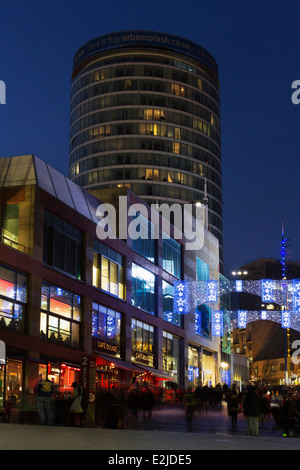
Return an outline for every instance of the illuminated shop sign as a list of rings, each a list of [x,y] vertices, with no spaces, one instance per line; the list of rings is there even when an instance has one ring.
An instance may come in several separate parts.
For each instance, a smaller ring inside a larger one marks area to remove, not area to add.
[[[105,352],[112,355],[118,355],[119,357],[119,350],[118,345],[112,343],[106,342],[108,341],[103,341],[97,338],[93,338],[93,349],[100,351]]]
[[[144,352],[137,351],[133,351],[133,360],[136,362],[141,363],[145,365],[150,365],[153,361],[153,356],[152,354],[148,354]]]

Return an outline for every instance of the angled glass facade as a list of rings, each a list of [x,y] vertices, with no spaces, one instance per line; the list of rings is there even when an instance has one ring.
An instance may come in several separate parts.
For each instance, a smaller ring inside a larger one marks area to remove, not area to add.
[[[142,31],[127,31],[99,37],[82,46],[75,55],[71,89],[69,178],[83,188],[90,190],[118,187],[128,187],[148,203],[187,202],[203,200],[206,180],[207,187],[209,224],[211,232],[219,239],[221,270],[222,266],[222,187],[220,103],[218,68],[214,59],[205,49],[190,41],[174,36]]]
[[[127,195],[126,210],[142,200],[128,189],[107,191],[107,199],[99,199],[33,155],[0,158],[0,202],[2,229],[0,243],[0,335],[6,346],[6,364],[0,364],[0,407],[11,393],[15,393],[18,404],[28,405],[34,396],[36,381],[40,375],[53,381],[57,391],[56,405],[60,411],[67,404],[74,380],[86,387],[85,394],[94,394],[96,398],[90,405],[95,410],[87,415],[94,417],[87,425],[102,425],[99,411],[102,390],[127,390],[134,383],[149,383],[158,394],[162,386],[169,392],[169,382],[173,381],[184,388],[191,382],[189,367],[193,365],[193,384],[198,385],[203,380],[217,383],[213,371],[211,355],[209,361],[202,366],[201,359],[205,349],[215,355],[216,371],[220,339],[210,336],[210,314],[199,307],[196,312],[197,323],[193,310],[185,315],[176,314],[174,306],[174,282],[180,280],[194,281],[206,278],[207,274],[213,279],[219,279],[218,240],[206,229],[203,248],[196,251],[185,249],[185,241],[174,238],[166,238],[167,228],[162,219],[156,220],[140,214],[136,205],[133,217],[139,218],[141,237],[136,239],[102,239],[97,237],[97,209],[102,202],[108,202],[118,193]],[[63,414],[57,413],[55,418],[59,425],[69,425]],[[198,353],[197,359],[190,359],[190,350]],[[168,392],[164,399],[174,399]],[[155,239],[153,235],[159,232],[161,236]],[[89,382],[85,380],[89,368]]]

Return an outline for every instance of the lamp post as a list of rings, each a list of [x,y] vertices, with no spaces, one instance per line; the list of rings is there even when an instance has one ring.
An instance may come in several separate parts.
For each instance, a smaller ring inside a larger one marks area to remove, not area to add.
[[[237,271],[232,271],[231,275],[232,274],[234,276],[244,276],[248,274],[248,271],[243,271],[239,270]]]
[[[286,285],[283,281],[287,279],[286,276],[286,263],[285,259],[287,243],[288,239],[284,235],[284,228],[282,222],[282,228],[281,251],[281,258],[282,272],[282,276],[283,284],[282,282],[283,296],[284,301],[282,307],[282,311],[285,311],[286,305],[286,296],[287,294],[286,289]],[[289,384],[290,372],[290,328],[285,328],[284,336],[285,356],[285,384]]]
[[[209,227],[208,208],[208,202],[207,185],[207,181],[205,177],[204,179],[204,195],[202,200],[200,200],[192,201],[196,208],[198,208],[198,209],[202,207],[202,209],[201,214],[204,210],[204,226],[207,230]],[[198,216],[199,217],[200,213]]]

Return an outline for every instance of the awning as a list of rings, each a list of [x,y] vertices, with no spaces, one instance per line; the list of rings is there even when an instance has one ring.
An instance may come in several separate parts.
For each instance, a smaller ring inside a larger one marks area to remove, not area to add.
[[[110,364],[114,364],[117,367],[128,370],[134,370],[132,371],[143,373],[144,371],[143,369],[135,365],[117,358],[106,356],[101,354],[97,354],[97,357],[102,357],[100,358],[106,361],[106,362]]]
[[[166,380],[175,381],[175,378],[171,376],[166,372],[159,371],[159,370],[144,366],[141,366],[142,369],[144,369],[144,372],[149,373],[163,380]]]

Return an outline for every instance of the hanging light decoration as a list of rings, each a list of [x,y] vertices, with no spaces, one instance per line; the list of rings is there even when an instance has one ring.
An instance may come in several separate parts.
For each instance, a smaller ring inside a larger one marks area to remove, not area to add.
[[[236,292],[243,292],[243,281],[241,280],[236,280],[235,283],[235,288]]]
[[[238,328],[246,328],[247,324],[247,311],[243,310],[238,310]]]
[[[224,328],[223,312],[221,311],[212,311],[212,315],[211,319],[212,325],[212,335],[215,336],[219,337],[223,336],[223,326]]]
[[[287,329],[291,328],[291,319],[290,312],[286,311],[282,311],[281,320],[281,324],[282,328]]]
[[[293,279],[293,312],[296,313],[300,313],[300,280]]]
[[[186,281],[175,281],[174,284],[174,309],[175,313],[180,314],[186,314],[189,312],[188,291],[188,282]]]
[[[174,313],[181,314],[186,314],[190,312],[195,312],[198,306],[206,303],[217,304],[213,310],[218,312],[218,307],[222,296],[235,292],[244,292],[255,295],[261,298],[264,303],[275,303],[276,307],[271,310],[267,309],[262,311],[226,311],[226,322],[223,322],[223,331],[230,331],[236,327],[245,328],[248,323],[259,320],[268,320],[276,322],[285,326],[285,328],[292,328],[300,332],[300,279],[288,280],[284,279],[275,281],[267,279],[261,280],[242,281],[242,283],[237,283],[237,281],[219,281],[215,280],[203,281],[176,281],[174,284]],[[280,304],[283,310],[277,310]],[[225,317],[225,310],[223,313],[223,321]],[[290,323],[290,327],[286,326]]]
[[[264,302],[269,303],[274,301],[273,292],[273,281],[268,279],[261,280],[262,295],[261,293],[262,302]]]
[[[210,281],[205,281],[207,282],[206,287],[206,301],[210,303],[214,303],[218,301],[218,281],[214,280],[208,280]]]

